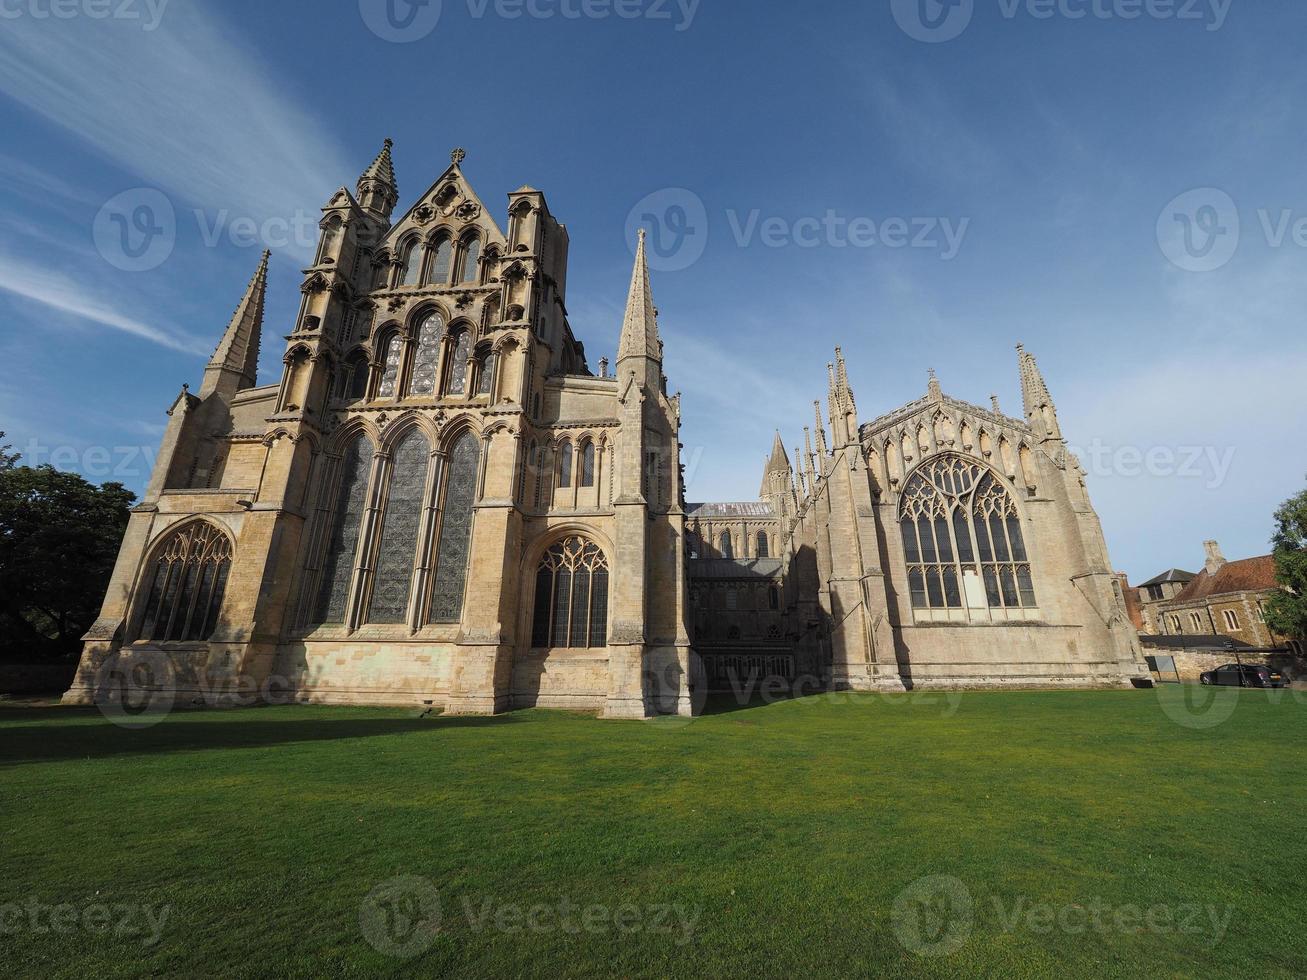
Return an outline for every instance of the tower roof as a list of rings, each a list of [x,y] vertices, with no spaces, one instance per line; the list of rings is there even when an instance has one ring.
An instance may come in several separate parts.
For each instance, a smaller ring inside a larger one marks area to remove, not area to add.
[[[398,197],[398,189],[393,164],[392,154],[393,140],[388,138],[384,140],[382,149],[374,160],[359,177],[358,184],[360,188],[366,183],[374,181],[379,182],[386,186],[397,201]]]
[[[657,315],[653,300],[646,251],[646,232],[641,228],[618,352],[618,358],[645,356],[661,362],[662,352],[657,323]]]
[[[789,472],[791,466],[780,434],[778,430],[775,434],[773,446],[767,467],[768,472],[780,471]]]
[[[237,376],[236,391],[254,387],[256,383],[270,252],[265,250],[259,265],[229,323],[208,366],[207,371],[229,372]]]

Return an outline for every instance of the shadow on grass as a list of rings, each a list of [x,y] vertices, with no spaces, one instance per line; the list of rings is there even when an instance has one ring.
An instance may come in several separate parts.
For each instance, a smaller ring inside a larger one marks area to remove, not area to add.
[[[94,708],[68,708],[64,709],[7,711],[0,715],[0,722],[39,721],[43,724],[0,729],[0,768],[33,763],[77,759],[96,759],[128,754],[159,754],[186,751],[259,748],[288,743],[370,738],[453,729],[511,725],[518,722],[511,715],[410,718],[292,718],[280,720],[265,714],[263,708],[222,712],[221,720],[206,712],[176,713],[153,727],[132,730],[111,723]],[[87,724],[98,717],[104,724]],[[78,723],[61,725],[61,719]]]

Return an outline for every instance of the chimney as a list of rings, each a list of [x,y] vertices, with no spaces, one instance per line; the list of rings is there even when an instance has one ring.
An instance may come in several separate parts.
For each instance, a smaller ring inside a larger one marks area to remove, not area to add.
[[[1203,542],[1206,553],[1205,569],[1209,575],[1214,575],[1223,567],[1228,563],[1222,553],[1218,542],[1213,540]]]

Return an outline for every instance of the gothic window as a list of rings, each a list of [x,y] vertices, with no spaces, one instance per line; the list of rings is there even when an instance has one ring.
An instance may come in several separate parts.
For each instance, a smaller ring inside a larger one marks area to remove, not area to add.
[[[335,247],[340,236],[342,223],[339,217],[334,217],[323,230],[318,258],[318,263],[321,263],[330,256]]]
[[[733,559],[733,548],[731,538],[729,532],[724,532],[720,535],[719,542],[719,550],[723,559]]]
[[[926,463],[912,476],[904,490],[900,518],[912,603],[915,608],[1030,608],[1036,605],[1032,576],[1019,516],[1011,496],[989,468],[948,454]]]
[[[323,563],[322,579],[312,618],[313,623],[344,623],[350,585],[353,573],[373,454],[372,445],[365,436],[360,435],[347,447],[342,460],[339,488],[331,515],[331,530]]]
[[[231,540],[213,525],[203,522],[194,522],[170,535],[159,550],[152,566],[151,582],[139,636],[143,641],[204,641],[210,638],[216,627],[223,600],[232,557]]]
[[[420,241],[415,240],[409,247],[406,253],[398,285],[414,285],[418,283],[423,249]]]
[[[756,538],[756,557],[761,558],[769,558],[769,547],[767,535],[765,531],[758,531]]]
[[[478,378],[476,394],[488,396],[492,393],[492,389],[497,362],[497,353],[488,353],[481,361],[478,370]]]
[[[432,313],[423,320],[418,331],[418,339],[410,390],[413,395],[431,395],[435,393],[441,347],[445,326],[443,318],[437,313]]]
[[[595,483],[595,447],[593,442],[587,441],[581,449],[581,463],[580,486],[585,487],[593,487]]]
[[[459,278],[458,282],[469,283],[477,281],[478,277],[478,263],[481,246],[480,241],[476,236],[471,236],[464,241]]]
[[[780,596],[779,589],[775,586],[771,586],[768,591],[769,605],[769,610],[778,610],[780,605]]]
[[[453,241],[446,237],[441,239],[436,246],[434,259],[432,264],[428,282],[435,285],[445,285],[449,283],[452,268],[453,252]]]
[[[559,450],[558,487],[570,487],[572,482],[573,449],[570,443],[564,441]]]
[[[426,438],[415,429],[409,431],[393,450],[385,511],[377,555],[374,581],[368,617],[370,623],[399,624],[406,623],[430,452]]]
[[[597,546],[581,537],[574,536],[565,539],[549,549],[542,558],[537,570],[532,645],[537,648],[597,648],[607,646],[608,592],[609,570],[607,560]]]
[[[382,398],[393,397],[396,393],[403,350],[403,341],[397,332],[391,334],[386,343],[381,382],[376,396]]]
[[[465,393],[471,340],[469,330],[464,329],[458,334],[452,350],[448,373],[448,381],[446,385],[446,394],[453,395],[461,395]]]
[[[436,623],[454,623],[459,621],[464,598],[479,466],[479,441],[473,433],[464,433],[455,444],[449,455],[435,577],[429,621]]]
[[[348,357],[345,362],[341,377],[341,389],[342,397],[347,400],[357,400],[366,397],[369,372],[369,365],[366,354],[362,351],[356,351]]]

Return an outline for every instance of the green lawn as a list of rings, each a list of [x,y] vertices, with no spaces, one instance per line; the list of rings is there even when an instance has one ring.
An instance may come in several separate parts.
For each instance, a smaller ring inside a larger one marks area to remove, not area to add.
[[[1307,809],[1307,693],[1226,691],[1207,715],[1172,689],[1153,691],[828,696],[708,714],[687,724],[621,723],[537,710],[490,719],[419,718],[414,711],[298,707],[174,714],[145,731],[116,728],[94,710],[0,706],[0,973],[76,977],[179,975],[747,976],[885,974],[916,976],[1300,976],[1307,972],[1307,870],[1301,840]]]

